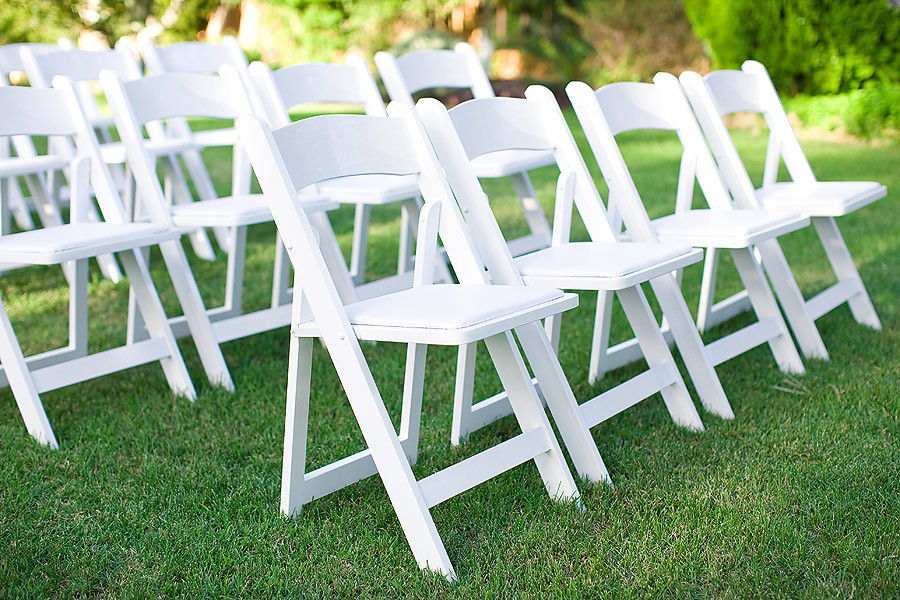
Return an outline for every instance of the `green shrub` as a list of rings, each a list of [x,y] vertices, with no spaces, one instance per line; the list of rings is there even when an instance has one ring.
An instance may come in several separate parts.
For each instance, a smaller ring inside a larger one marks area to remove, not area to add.
[[[879,137],[900,141],[900,85],[872,84],[863,89],[841,94],[813,96],[800,95],[784,100],[788,112],[796,115],[803,125],[834,131],[840,129],[857,136],[868,139]]]
[[[844,0],[685,0],[687,12],[696,33],[707,45],[716,68],[737,68],[742,61],[751,58],[765,63],[781,93],[831,94],[859,89],[870,81],[895,82],[900,80],[900,6],[889,0],[859,0],[852,2]]]

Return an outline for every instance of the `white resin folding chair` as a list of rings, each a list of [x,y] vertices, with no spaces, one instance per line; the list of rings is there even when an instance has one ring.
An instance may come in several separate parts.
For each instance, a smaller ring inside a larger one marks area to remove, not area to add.
[[[465,42],[456,45],[454,50],[427,50],[412,52],[396,58],[388,52],[378,52],[375,56],[375,63],[391,99],[413,106],[413,94],[437,88],[464,88],[469,90],[475,98],[495,97],[495,93],[482,63],[473,47]],[[512,181],[521,204],[531,233],[523,237],[508,241],[514,257],[550,245],[551,229],[534,190],[527,171],[553,163],[551,153],[520,150],[481,155],[473,164],[478,178],[498,178],[509,177]]]
[[[434,99],[423,99],[416,105],[478,250],[495,282],[547,286],[617,294],[639,342],[639,351],[650,369],[579,406],[585,424],[590,428],[659,392],[676,424],[702,430],[699,417],[640,286],[649,280],[674,323],[686,362],[705,406],[713,413],[729,419],[734,415],[713,367],[706,359],[701,341],[671,271],[701,261],[702,252],[684,244],[636,243],[618,241],[607,219],[603,205],[551,91],[539,86],[530,86],[527,99],[505,98],[475,99],[461,104],[448,111]],[[471,164],[482,154],[515,149],[550,151],[561,172],[557,191],[552,247],[513,259]],[[472,405],[475,344],[460,348],[452,441],[456,444],[474,430],[509,413],[509,405],[502,393]],[[573,203],[577,204],[594,237],[594,242],[569,243]],[[561,315],[549,318],[545,328],[555,349],[559,344]]]
[[[153,75],[132,81],[121,81],[112,71],[101,74],[101,82],[111,107],[133,171],[142,203],[169,216],[176,227],[188,231],[198,228],[224,227],[230,235],[224,305],[206,311],[219,344],[290,324],[290,305],[280,305],[251,312],[243,312],[244,267],[247,227],[273,221],[268,204],[261,194],[240,194],[173,205],[168,204],[154,164],[147,150],[154,132],[148,125],[171,119],[182,120],[191,117],[229,119],[252,112],[244,87],[234,70],[226,66],[222,76],[181,73]],[[353,289],[344,260],[334,239],[324,211],[334,209],[337,204],[320,195],[306,193],[300,196],[305,210],[315,214],[315,219],[325,225],[320,230],[330,265],[344,289]],[[173,330],[178,337],[192,333],[186,325],[186,316],[170,320]],[[129,333],[136,339],[142,337],[140,315],[132,310]],[[169,168],[169,160],[159,160],[164,172]],[[146,126],[151,139],[146,139],[141,132]]]
[[[315,190],[339,202],[356,205],[349,274],[356,285],[357,299],[363,299],[410,287],[413,273],[411,266],[413,226],[418,222],[420,202],[416,178],[383,175],[334,179],[318,184]],[[267,111],[267,120],[274,127],[283,127],[291,123],[289,109],[303,104],[326,103],[363,106],[368,116],[386,116],[385,106],[368,66],[361,56],[350,53],[345,64],[308,63],[289,66],[273,71],[265,62],[255,62],[249,66],[250,76]],[[397,275],[365,283],[365,271],[370,207],[400,203],[402,214]],[[288,286],[290,263],[280,241],[276,250],[276,277],[273,292],[273,302],[284,303]],[[453,281],[442,257],[438,259],[438,280],[445,282]]]
[[[431,516],[430,508],[518,465],[534,460],[548,493],[555,498],[578,499],[578,491],[533,386],[513,335],[514,331],[541,383],[547,402],[579,472],[592,481],[608,481],[608,473],[589,433],[580,421],[574,400],[539,320],[577,305],[577,297],[551,288],[489,285],[487,275],[466,244],[458,215],[441,209],[449,204],[450,191],[411,107],[399,106],[400,116],[329,115],[305,119],[272,132],[262,119],[250,115],[238,118],[237,126],[295,269],[281,505],[284,514],[297,515],[303,504],[376,473],[380,475],[419,566],[455,578],[454,570]],[[295,191],[328,179],[369,174],[415,175],[427,205],[420,216],[414,288],[343,306],[319,248],[319,243]],[[410,469],[417,455],[427,345],[464,345],[484,339],[523,433],[418,481]],[[368,447],[363,451],[308,473],[306,459],[313,339],[323,339]],[[396,433],[360,347],[360,339],[408,344],[406,378],[400,436]],[[463,284],[432,285],[438,231]]]
[[[809,218],[796,212],[759,210],[740,205],[736,208],[719,178],[711,155],[676,78],[661,72],[654,77],[654,83],[613,83],[595,91],[582,82],[572,82],[565,88],[610,190],[610,205],[620,211],[630,237],[637,241],[664,241],[688,244],[709,249],[728,249],[741,280],[751,300],[758,321],[706,345],[704,350],[710,363],[718,365],[767,342],[780,369],[787,372],[804,373],[805,369],[763,272],[753,252],[754,246],[767,255],[781,255],[777,237],[809,225]],[[650,129],[675,131],[683,149],[673,214],[650,221],[615,138],[621,132]],[[620,354],[622,360],[631,359],[628,347],[623,346],[608,348],[608,316],[597,324],[601,331],[595,338],[594,364],[599,372],[610,356]],[[788,269],[783,277],[772,282],[783,304],[802,302],[796,282]],[[692,204],[695,180],[698,184],[710,209],[693,209]],[[611,311],[611,297],[598,297],[599,311]]]
[[[880,330],[881,323],[834,218],[849,214],[885,196],[887,188],[876,182],[821,182],[817,180],[793,130],[765,67],[757,61],[745,61],[740,71],[730,70],[715,71],[705,77],[689,72],[683,73],[680,79],[718,163],[719,172],[733,197],[752,206],[778,210],[793,210],[809,215],[837,279],[836,283],[803,303],[803,311],[789,317],[789,321],[814,321],[846,302],[858,322]],[[737,112],[761,113],[770,129],[762,187],[756,190],[720,116]],[[699,317],[701,325],[711,326],[747,309],[750,302],[741,294],[714,304],[717,256],[708,253],[704,274],[702,292],[708,299]],[[782,158],[792,181],[777,182],[779,165]],[[828,357],[823,345],[810,353],[804,348],[806,355]],[[767,270],[771,268],[769,257],[762,255],[762,263]],[[770,272],[771,277],[778,277],[777,272]]]
[[[0,88],[0,135],[63,136],[73,139],[77,152],[71,167],[71,223],[24,232],[0,236],[0,262],[21,265],[60,265],[67,269],[70,285],[68,346],[28,357],[24,356],[4,307],[0,302],[0,359],[3,382],[10,386],[28,431],[41,444],[54,448],[58,445],[40,399],[41,393],[148,363],[159,362],[173,392],[194,399],[195,392],[140,249],[148,246],[169,243],[178,238],[178,232],[163,223],[129,223],[118,201],[114,185],[100,156],[96,138],[78,102],[76,91],[69,81],[60,80],[60,89]],[[122,262],[130,286],[145,317],[149,334],[145,341],[88,355],[87,336],[88,321],[87,298],[88,259],[115,252]],[[91,188],[95,191],[105,222],[88,222]],[[32,172],[31,158],[21,160],[23,172]],[[14,174],[15,158],[10,160],[7,173]]]
[[[234,36],[225,36],[220,44],[195,41],[181,42],[164,46],[155,46],[151,40],[143,40],[139,45],[139,50],[149,74],[178,73],[217,74],[224,65],[234,68],[243,84],[256,114],[266,114],[249,79],[247,58]],[[237,133],[233,126],[229,126],[193,131],[186,119],[169,118],[167,124],[166,131],[175,138],[189,137],[201,148],[232,146],[233,154],[231,194],[250,194],[252,184],[250,167],[245,155],[237,143]],[[182,159],[200,200],[208,200],[217,197],[214,186],[198,150],[190,150],[182,153]],[[230,239],[226,227],[215,227],[213,231],[220,247],[230,252]]]
[[[33,194],[32,189],[38,187],[35,198],[25,197],[17,179],[0,176],[0,193],[3,199],[0,203],[0,231],[4,234],[10,232],[10,217],[14,218],[18,227],[23,230],[33,229],[35,225],[32,215],[32,209],[45,207],[49,195],[45,181],[46,175],[42,178],[26,180],[26,185],[29,189],[29,194]],[[0,46],[0,88],[10,85],[10,75],[15,72],[24,73],[25,67],[21,57],[21,50],[27,46],[35,54],[58,51],[61,47],[57,45],[38,43],[15,43]],[[20,136],[16,138],[3,138],[0,142],[0,161],[9,158],[14,150],[19,157],[35,156],[36,152],[30,138]],[[46,227],[46,218],[52,219],[54,215],[39,210],[39,216]]]

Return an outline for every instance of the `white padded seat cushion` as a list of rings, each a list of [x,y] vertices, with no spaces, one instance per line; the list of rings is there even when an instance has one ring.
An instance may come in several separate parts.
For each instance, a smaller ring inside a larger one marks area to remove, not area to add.
[[[526,277],[548,276],[618,278],[644,270],[694,252],[692,246],[652,243],[608,243],[574,242],[541,250],[516,258],[515,262],[521,274]]]
[[[504,150],[479,156],[471,161],[473,169],[478,177],[493,178],[509,176],[521,172],[549,165],[555,163],[553,152],[549,150]]]
[[[744,247],[748,244],[802,228],[808,224],[808,218],[796,212],[780,211],[764,209],[737,209],[725,210],[695,209],[672,214],[652,221],[651,223],[661,241],[680,242],[697,246],[726,247]]]
[[[385,204],[416,197],[419,193],[418,183],[414,176],[405,176],[373,174],[342,177],[321,182],[316,186],[319,193],[326,195],[338,202],[344,203]]]
[[[267,201],[262,194],[251,194],[249,195],[229,196],[217,199],[197,201],[185,204],[173,205],[170,209],[173,221],[178,227],[232,225],[246,225],[273,221]],[[323,195],[301,194],[300,198],[304,209],[309,212],[334,209],[337,205]]]
[[[886,187],[876,182],[819,182],[809,183],[779,182],[756,190],[756,196],[762,206],[768,209],[794,210],[815,216],[843,216],[884,197],[887,192]]]
[[[353,325],[445,330],[461,329],[520,312],[560,298],[564,293],[558,289],[533,286],[467,285],[444,284],[421,286],[358,302],[345,307],[349,320]]]
[[[150,245],[179,236],[178,232],[162,224],[148,223],[125,223],[85,222],[86,223],[67,224],[0,236],[0,262],[28,262],[32,256],[37,264],[54,264],[54,257],[65,255],[71,260],[70,253],[75,252],[80,256],[88,257],[93,256],[92,249],[101,249],[101,253]]]

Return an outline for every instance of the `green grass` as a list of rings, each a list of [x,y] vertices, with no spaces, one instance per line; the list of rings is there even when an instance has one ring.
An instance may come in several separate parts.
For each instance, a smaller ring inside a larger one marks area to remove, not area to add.
[[[380,481],[374,477],[310,504],[296,521],[281,517],[278,510],[288,333],[277,331],[226,344],[223,349],[238,389],[234,396],[208,386],[191,343],[181,345],[200,395],[194,405],[170,395],[159,367],[151,365],[42,395],[62,448],[52,453],[28,438],[8,388],[0,394],[0,595],[25,597],[240,596],[574,596],[668,595],[724,597],[769,596],[898,596],[900,501],[900,277],[900,213],[893,195],[839,222],[885,326],[881,333],[856,324],[845,306],[818,321],[832,361],[806,361],[808,372],[793,389],[763,347],[722,365],[718,371],[737,415],[730,423],[703,412],[707,432],[696,435],[673,426],[658,395],[592,430],[617,487],[581,485],[586,512],[548,501],[533,465],[525,465],[436,507],[432,512],[460,579],[455,585],[418,570]],[[413,470],[421,478],[516,432],[510,417],[474,434],[468,445],[449,446],[454,358],[451,348],[430,349],[420,462]],[[67,296],[59,270],[32,269],[3,276],[0,290],[27,353],[64,343]],[[362,448],[362,441],[325,350],[315,346],[309,461],[314,468]],[[649,134],[624,138],[623,147],[652,216],[672,207],[679,154],[674,136]],[[804,141],[812,163],[822,179],[875,179],[897,190],[900,148]],[[583,294],[581,306],[564,318],[561,360],[578,397],[584,399],[639,372],[640,366],[619,369],[595,386],[587,385],[587,362],[594,298]],[[122,341],[128,290],[100,278],[94,265],[91,282],[93,351]],[[811,230],[784,237],[783,246],[805,293],[814,293],[832,280],[820,247]],[[397,344],[363,347],[390,413],[398,419],[405,349]],[[273,227],[251,229],[246,297],[249,306],[265,306],[270,292]],[[370,268],[375,275],[389,274],[396,264],[398,209],[374,210]],[[512,237],[526,230],[507,182],[488,183],[504,231]],[[206,301],[221,303],[225,259],[212,264],[192,261]],[[744,157],[759,171],[765,154],[764,138],[737,133]],[[547,168],[534,174],[536,187],[550,215],[556,172]],[[482,352],[476,398],[494,392],[499,384]],[[332,216],[342,245],[348,250],[353,211],[345,206]],[[158,256],[153,268],[169,311],[178,311]],[[685,273],[685,296],[695,306],[701,268]],[[227,183],[228,153],[214,155],[216,180]],[[723,266],[721,295],[736,290],[737,276]],[[612,337],[623,340],[630,331],[617,313]]]

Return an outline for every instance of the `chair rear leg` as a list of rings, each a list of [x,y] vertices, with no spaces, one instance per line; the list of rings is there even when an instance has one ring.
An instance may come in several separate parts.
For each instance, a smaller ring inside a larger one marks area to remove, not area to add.
[[[541,393],[551,413],[567,449],[580,476],[590,481],[611,484],[611,479],[587,425],[583,419],[576,399],[543,328],[537,323],[531,323],[515,329],[525,355],[539,382]],[[529,378],[529,388],[534,390],[534,386]]]
[[[304,483],[308,428],[308,415],[310,392],[311,365],[313,346],[313,338],[299,338],[292,335],[290,342],[284,448],[282,469],[281,512],[288,517],[297,517],[303,508],[302,487]]]
[[[537,235],[546,237],[546,244],[549,245],[552,235],[552,231],[546,216],[541,206],[527,172],[521,172],[511,176],[517,194],[524,211],[526,220],[532,233]]]
[[[544,429],[551,449],[533,458],[540,473],[546,489],[553,499],[579,501],[580,496],[574,479],[566,463],[533,384],[511,332],[506,332],[485,339],[486,345],[511,404],[515,416],[523,433],[538,428]]]
[[[137,249],[119,253],[131,286],[134,291],[136,301],[151,337],[164,339],[170,353],[159,360],[171,389],[177,394],[186,396],[193,401],[196,397],[196,393],[164,311],[140,251]]]
[[[609,347],[609,337],[611,325],[611,317],[613,305],[613,293],[605,291],[598,292],[592,340],[589,368],[588,383],[593,384],[603,378],[605,374],[604,363]]]
[[[0,361],[3,365],[5,374],[28,432],[36,440],[41,444],[53,449],[58,449],[58,444],[45,412],[35,385],[14,331],[10,322],[1,298],[0,301]]]
[[[406,448],[406,454],[411,465],[417,462],[421,421],[422,404],[424,391],[424,384],[427,344],[408,344],[403,395],[400,437]]]
[[[882,330],[882,325],[838,227],[834,218],[828,217],[816,217],[812,220],[828,259],[839,281],[851,280],[856,282],[859,291],[847,301],[856,321],[869,326],[877,330]]]
[[[354,216],[354,224],[350,266],[350,275],[354,284],[359,285],[365,282],[365,275],[369,226],[371,208],[369,205],[360,203],[356,205]]]
[[[694,324],[690,313],[679,286],[670,274],[650,280],[651,286],[670,327],[675,342],[703,406],[710,412],[726,419],[734,419],[734,413],[714,366],[707,358],[704,344]]]
[[[668,346],[661,333],[655,318],[640,287],[635,286],[617,291],[621,303],[648,364],[651,368],[660,365],[666,365],[672,370],[675,381],[660,391],[669,413],[676,424],[698,431],[703,431],[703,424],[679,372]]]
[[[796,337],[801,350],[806,358],[829,359],[827,349],[815,324],[806,309],[806,304],[798,285],[777,240],[769,239],[757,246],[763,267],[768,274],[773,289],[782,307],[788,324]]]
[[[800,356],[791,338],[771,290],[759,264],[749,247],[740,249],[731,249],[733,260],[743,284],[747,291],[756,316],[759,321],[774,319],[778,333],[767,340],[776,362],[781,370],[787,372],[801,374],[806,373]]]
[[[698,314],[696,323],[698,331],[702,333],[709,328],[711,321],[715,299],[715,293],[719,256],[718,249],[714,248],[707,248],[705,254],[700,297],[698,307]]]
[[[470,419],[472,406],[477,349],[477,343],[471,343],[459,347],[457,360],[456,379],[454,394],[454,409],[451,434],[451,445],[458,445],[467,440],[471,430]]]

